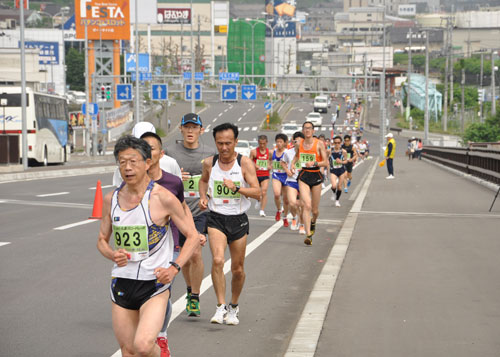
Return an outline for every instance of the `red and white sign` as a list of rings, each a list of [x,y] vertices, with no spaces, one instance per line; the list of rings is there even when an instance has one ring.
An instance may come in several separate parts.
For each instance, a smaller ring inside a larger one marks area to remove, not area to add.
[[[191,8],[157,8],[157,17],[158,23],[169,24],[191,24]]]
[[[128,0],[75,0],[75,15],[76,37],[79,39],[85,39],[85,27],[87,27],[88,39],[93,40],[130,40],[130,4]]]

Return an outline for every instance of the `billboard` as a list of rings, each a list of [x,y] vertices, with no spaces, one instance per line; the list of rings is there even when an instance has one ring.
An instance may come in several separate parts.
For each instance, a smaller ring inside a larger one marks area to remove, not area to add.
[[[267,15],[267,21],[274,30],[273,37],[296,37],[296,22],[295,18],[296,4],[296,0],[265,0],[265,11]],[[271,37],[271,30],[266,26],[266,37]]]
[[[191,24],[191,8],[157,8],[157,19],[158,23],[169,24]]]
[[[407,4],[403,5],[399,5],[398,8],[398,16],[415,16],[416,14],[416,5],[414,4]]]
[[[59,64],[59,42],[29,41],[25,41],[25,49],[39,49],[39,65],[54,65]],[[20,48],[20,41],[19,46]]]
[[[87,27],[88,39],[93,40],[130,40],[130,2],[127,0],[75,0],[75,15],[76,37],[79,39],[85,39],[85,27]]]

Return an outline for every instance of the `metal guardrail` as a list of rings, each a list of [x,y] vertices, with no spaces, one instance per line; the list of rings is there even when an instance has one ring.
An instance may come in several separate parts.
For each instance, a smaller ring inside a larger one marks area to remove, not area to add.
[[[400,128],[391,127],[390,126],[389,131],[396,132],[398,133],[398,136],[402,131],[404,129]],[[374,128],[378,129],[380,126],[377,124],[369,123],[368,125],[370,129]]]
[[[460,171],[480,178],[493,183],[500,184],[500,150],[496,149],[476,147],[461,148],[429,146],[424,146],[422,153],[423,157]]]

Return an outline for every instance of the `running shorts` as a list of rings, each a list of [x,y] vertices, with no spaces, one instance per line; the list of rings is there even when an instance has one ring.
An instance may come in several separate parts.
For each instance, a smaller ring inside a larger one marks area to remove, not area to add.
[[[122,278],[113,278],[111,284],[111,298],[114,303],[123,308],[130,310],[139,310],[145,302],[146,302],[151,298],[168,290],[170,291],[171,284],[164,285],[155,280],[146,280],[148,281]]]
[[[344,174],[346,170],[344,169],[346,168],[342,167],[340,168],[335,168],[337,169],[330,168],[330,173],[335,175],[335,176],[339,177],[343,174]]]
[[[313,187],[322,183],[323,181],[323,175],[318,171],[313,171],[301,170],[297,179],[305,183],[310,187]]]
[[[272,179],[280,181],[282,185],[285,185],[287,177],[287,174],[285,173],[274,173],[273,171],[272,178]]]
[[[264,181],[269,179],[269,176],[257,176],[259,184],[260,184]]]
[[[242,238],[249,233],[249,225],[248,216],[244,213],[237,215],[225,215],[210,211],[207,217],[207,228],[213,228],[218,230],[226,235],[227,240],[228,244]]]
[[[196,229],[199,233],[206,233],[207,212],[204,212],[199,215],[194,217],[193,218]],[[179,243],[180,247],[183,247],[185,243],[186,239],[186,238],[179,230]]]
[[[298,191],[299,191],[299,189],[298,182],[296,181],[288,181],[288,179],[285,183],[285,187],[286,186],[293,188]]]
[[[348,173],[352,173],[353,167],[353,163],[351,162],[349,163],[348,163],[344,165],[346,170]]]

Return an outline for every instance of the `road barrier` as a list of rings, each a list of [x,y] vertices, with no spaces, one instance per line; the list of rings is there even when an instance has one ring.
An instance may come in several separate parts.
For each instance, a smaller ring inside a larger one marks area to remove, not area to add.
[[[493,183],[500,184],[500,150],[473,146],[466,148],[444,147],[432,146],[424,146],[422,154],[423,157],[460,171],[480,178]]]

